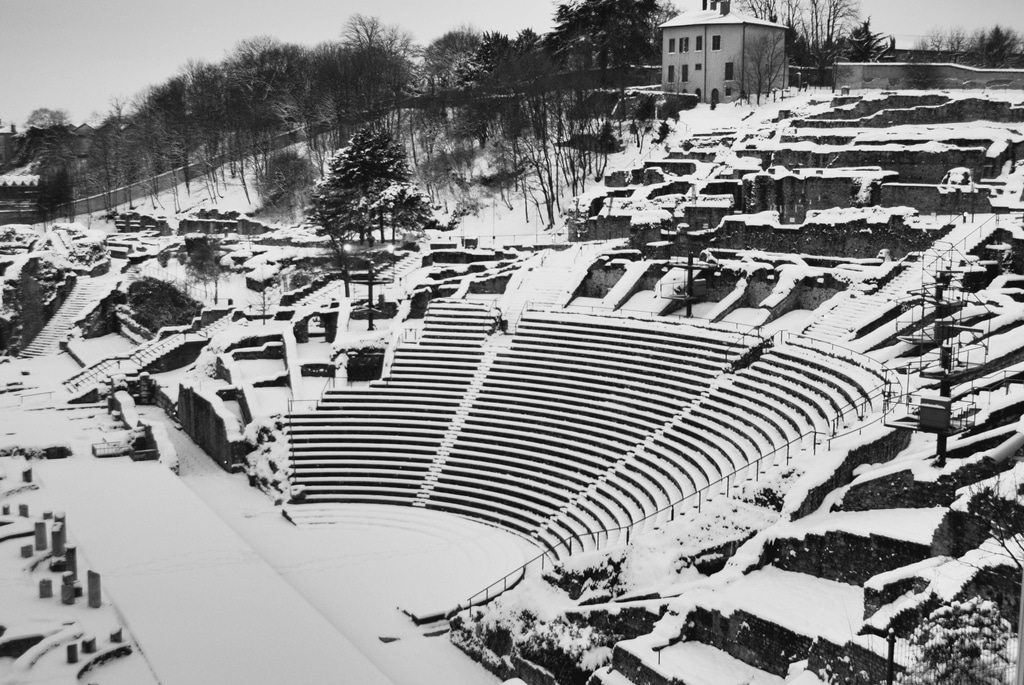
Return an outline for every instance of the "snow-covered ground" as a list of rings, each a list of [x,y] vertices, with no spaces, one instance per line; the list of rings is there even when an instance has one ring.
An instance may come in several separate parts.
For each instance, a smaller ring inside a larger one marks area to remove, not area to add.
[[[531,544],[497,529],[434,512],[386,507],[355,507],[345,524],[298,528],[286,521],[268,498],[250,486],[244,476],[226,474],[172,423],[167,427],[180,460],[180,478],[155,462],[135,463],[125,457],[98,460],[88,455],[88,445],[109,437],[113,425],[101,407],[87,407],[70,413],[41,408],[7,413],[0,445],[50,445],[56,436],[75,451],[70,459],[31,462],[40,489],[5,497],[2,501],[67,512],[69,537],[80,546],[90,567],[100,572],[107,593],[160,683],[335,683],[340,672],[359,683],[415,683],[494,682],[429,625],[418,629],[402,610],[424,615],[452,607],[536,553]],[[167,421],[161,410],[144,406],[139,413],[148,420]],[[13,458],[0,458],[9,479],[18,475]]]

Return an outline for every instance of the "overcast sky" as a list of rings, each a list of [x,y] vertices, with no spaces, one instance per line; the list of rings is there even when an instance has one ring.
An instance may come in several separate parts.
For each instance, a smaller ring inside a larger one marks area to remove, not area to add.
[[[540,33],[549,29],[556,0],[170,0],[0,0],[0,122],[22,124],[33,108],[67,109],[76,123],[106,109],[113,97],[128,98],[174,74],[188,59],[220,60],[238,40],[266,33],[285,41],[310,45],[337,38],[346,19],[356,13],[380,17],[385,23],[401,25],[423,44],[466,22],[480,29],[514,33],[529,26]],[[874,30],[903,37],[921,35],[934,26],[962,25],[970,29],[1001,23],[1024,31],[1023,0],[861,0],[862,15],[871,17]],[[675,0],[681,9],[700,0]]]

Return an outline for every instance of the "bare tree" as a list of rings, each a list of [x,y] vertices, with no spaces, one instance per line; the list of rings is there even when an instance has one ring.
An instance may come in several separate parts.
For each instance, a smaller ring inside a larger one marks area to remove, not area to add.
[[[801,30],[807,41],[810,52],[818,68],[823,69],[833,65],[841,50],[843,38],[855,24],[859,17],[859,0],[805,0],[805,8],[802,14]]]
[[[762,94],[768,94],[772,89],[783,85],[787,60],[784,41],[771,34],[765,33],[746,42],[743,54],[742,65],[743,89],[748,97],[752,92],[756,97],[756,101],[759,106]]]

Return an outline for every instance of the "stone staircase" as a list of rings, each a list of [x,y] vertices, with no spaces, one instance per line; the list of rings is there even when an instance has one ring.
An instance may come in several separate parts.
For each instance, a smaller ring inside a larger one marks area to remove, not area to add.
[[[444,468],[445,463],[461,429],[465,423],[470,410],[480,393],[484,380],[498,353],[498,348],[491,346],[486,348],[465,394],[456,410],[454,415],[440,444],[438,451],[421,488],[411,506],[426,507],[435,484]]]
[[[808,337],[829,342],[836,342],[849,339],[855,336],[860,329],[883,316],[890,310],[896,310],[902,307],[901,301],[906,300],[910,292],[922,287],[923,272],[919,263],[906,263],[901,268],[901,272],[884,286],[873,293],[867,294],[857,291],[847,291],[835,305],[809,325],[802,334]]]
[[[120,357],[108,358],[100,361],[72,377],[64,381],[63,385],[65,389],[74,394],[83,393],[115,374],[131,374],[144,370],[147,366],[186,343],[198,341],[208,341],[211,337],[231,324],[234,310],[228,310],[223,316],[196,331],[185,331],[153,340],[140,346],[126,358]]]
[[[378,274],[379,280],[383,282],[395,283],[401,285],[406,277],[422,266],[423,254],[419,252],[411,252],[400,260],[385,269]]]
[[[59,344],[73,328],[76,321],[93,305],[117,286],[119,279],[107,277],[97,278],[80,277],[71,293],[61,307],[34,339],[17,355],[22,358],[30,358],[59,353]]]
[[[572,297],[572,287],[579,283],[595,257],[599,254],[614,247],[614,243],[598,242],[575,244],[563,251],[544,251],[530,257],[511,279],[499,304],[510,330],[514,331],[523,314],[528,308],[564,307]]]

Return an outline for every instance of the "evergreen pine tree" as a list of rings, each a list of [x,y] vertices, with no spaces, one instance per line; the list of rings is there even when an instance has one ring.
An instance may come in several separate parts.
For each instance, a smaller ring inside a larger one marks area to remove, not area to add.
[[[340,150],[329,160],[327,174],[315,185],[312,197],[311,217],[320,227],[317,233],[330,237],[335,253],[341,257],[345,242],[357,237],[360,242],[373,242],[372,228],[376,225],[383,226],[382,206],[379,201],[383,192],[393,183],[407,183],[412,174],[405,160],[405,151],[384,128],[364,127],[351,138],[348,146]]]
[[[888,50],[889,41],[884,35],[871,32],[870,17],[851,31],[847,39],[847,60],[854,62],[876,62]]]

